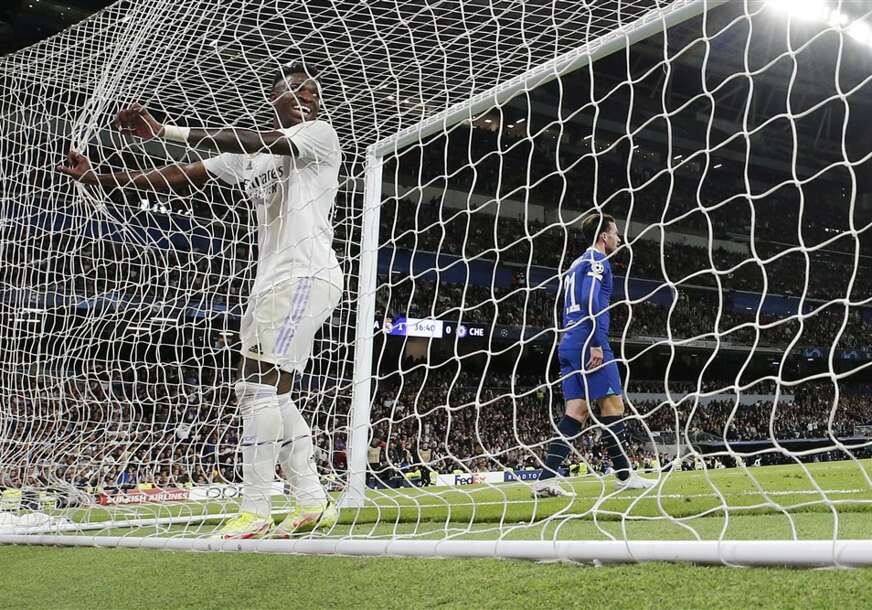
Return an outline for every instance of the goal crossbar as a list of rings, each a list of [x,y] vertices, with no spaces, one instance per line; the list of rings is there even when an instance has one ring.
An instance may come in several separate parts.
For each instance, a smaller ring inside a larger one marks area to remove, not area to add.
[[[625,26],[614,30],[597,38],[586,44],[566,52],[467,99],[457,103],[415,124],[401,130],[370,145],[367,150],[368,158],[384,156],[445,129],[484,110],[504,104],[523,91],[535,88],[647,38],[724,4],[729,0],[677,0],[668,6],[651,10]]]

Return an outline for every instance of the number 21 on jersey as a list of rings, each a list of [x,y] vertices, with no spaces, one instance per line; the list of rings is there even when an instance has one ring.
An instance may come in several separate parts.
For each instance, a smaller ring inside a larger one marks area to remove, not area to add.
[[[576,287],[576,274],[574,269],[571,269],[569,273],[565,276],[564,283],[564,305],[566,314],[576,313],[581,310],[577,302]]]

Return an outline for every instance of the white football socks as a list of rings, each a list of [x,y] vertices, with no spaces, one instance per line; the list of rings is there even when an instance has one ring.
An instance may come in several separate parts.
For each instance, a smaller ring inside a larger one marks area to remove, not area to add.
[[[267,517],[271,516],[271,504],[272,484],[275,479],[275,471],[278,449],[282,436],[282,417],[280,413],[275,386],[242,381],[234,385],[243,422],[242,437],[241,441],[243,464],[243,497],[240,507],[240,512],[249,512]]]
[[[277,396],[283,427],[283,439],[278,458],[285,478],[289,481],[299,506],[305,508],[322,505],[327,501],[327,495],[320,482],[314,458],[314,447],[309,426],[291,398],[290,393]]]

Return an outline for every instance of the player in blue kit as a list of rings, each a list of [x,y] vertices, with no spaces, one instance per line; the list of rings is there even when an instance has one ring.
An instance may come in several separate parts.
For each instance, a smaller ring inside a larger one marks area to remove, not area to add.
[[[609,320],[608,307],[613,285],[612,271],[607,257],[619,247],[621,240],[613,217],[596,213],[583,218],[581,228],[583,243],[594,244],[573,262],[563,281],[564,302],[563,317],[563,331],[558,350],[566,411],[558,426],[559,436],[550,443],[542,475],[533,487],[535,497],[568,496],[573,495],[552,481],[571,450],[569,441],[578,437],[588,417],[590,403],[598,403],[598,420],[605,428],[603,435],[611,461],[616,473],[616,487],[628,489],[647,489],[656,485],[655,481],[642,478],[633,472],[623,448],[627,443],[621,381],[617,364],[608,342]]]

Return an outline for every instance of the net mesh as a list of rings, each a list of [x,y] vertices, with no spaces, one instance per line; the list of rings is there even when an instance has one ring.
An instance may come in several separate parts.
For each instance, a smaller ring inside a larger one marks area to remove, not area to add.
[[[320,67],[326,116],[339,133],[345,159],[334,216],[335,246],[348,281],[342,303],[316,341],[315,354],[293,393],[313,427],[323,481],[338,493],[346,486],[355,345],[373,340],[366,502],[322,535],[367,537],[650,538],[833,537],[858,522],[871,499],[867,365],[872,357],[868,228],[872,211],[865,180],[870,43],[868,15],[854,3],[728,3],[666,29],[664,17],[694,2],[389,2],[120,2],[47,41],[0,59],[3,250],[0,473],[5,523],[34,531],[127,530],[207,536],[223,515],[235,512],[242,473],[235,396],[239,320],[255,273],[254,216],[241,191],[214,183],[176,195],[76,186],[51,170],[74,145],[105,170],[144,169],[205,158],[208,151],[118,136],[108,126],[117,108],[141,102],[160,119],[180,124],[256,128],[269,124],[268,81],[280,64],[302,57]],[[561,278],[585,248],[578,221],[592,210],[614,215],[626,243],[611,259],[615,280],[610,329],[625,394],[628,455],[636,470],[661,483],[646,493],[616,491],[597,411],[574,444],[561,481],[576,497],[536,500],[529,496],[563,412],[562,378],[555,361],[563,314]],[[380,202],[375,292],[359,284],[366,147],[440,118],[442,113],[585,45],[628,36],[642,18],[659,25],[654,35],[491,106],[400,141],[384,157]],[[355,336],[361,299],[375,300],[374,336]],[[764,533],[754,519],[759,512],[779,517]]]

